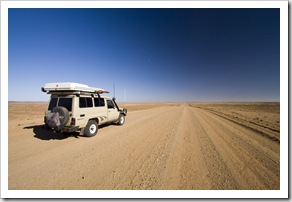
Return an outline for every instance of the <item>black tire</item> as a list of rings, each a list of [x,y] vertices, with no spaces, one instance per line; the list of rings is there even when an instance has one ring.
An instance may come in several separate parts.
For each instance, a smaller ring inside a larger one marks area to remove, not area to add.
[[[116,122],[117,125],[123,125],[125,121],[125,117],[124,114],[120,114],[118,120]]]
[[[64,126],[68,123],[69,119],[69,111],[64,107],[56,107],[51,111],[54,113],[58,112],[59,114],[60,126]]]
[[[97,134],[98,130],[98,126],[97,122],[93,120],[89,120],[85,128],[84,129],[84,136],[89,137],[95,136]]]

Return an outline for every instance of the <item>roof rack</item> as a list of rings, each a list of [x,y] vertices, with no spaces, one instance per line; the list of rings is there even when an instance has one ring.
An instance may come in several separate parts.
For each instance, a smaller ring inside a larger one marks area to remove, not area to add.
[[[77,83],[69,82],[62,82],[58,83],[49,83],[45,84],[45,86],[41,88],[42,91],[47,93],[48,94],[53,94],[64,95],[75,94],[79,95],[81,94],[92,95],[96,94],[98,95],[104,93],[108,93],[110,92],[100,88],[98,88],[90,87],[86,85]]]

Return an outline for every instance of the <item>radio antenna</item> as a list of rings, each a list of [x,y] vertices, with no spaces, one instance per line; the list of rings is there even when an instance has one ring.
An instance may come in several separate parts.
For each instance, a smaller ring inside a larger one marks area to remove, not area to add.
[[[126,89],[124,89],[124,101],[126,104]]]
[[[114,96],[112,97],[115,97],[115,83],[113,83],[113,92]]]

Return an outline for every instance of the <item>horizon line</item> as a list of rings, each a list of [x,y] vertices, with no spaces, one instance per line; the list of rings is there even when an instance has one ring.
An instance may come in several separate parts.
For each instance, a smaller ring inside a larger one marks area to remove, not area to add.
[[[118,103],[280,103],[280,101],[125,101],[127,102],[121,101]],[[48,103],[48,101],[8,101],[8,103]]]

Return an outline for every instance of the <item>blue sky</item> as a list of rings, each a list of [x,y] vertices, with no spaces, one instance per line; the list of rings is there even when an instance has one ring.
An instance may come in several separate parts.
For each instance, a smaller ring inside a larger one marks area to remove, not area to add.
[[[219,101],[280,101],[280,9],[244,9],[236,8],[224,9],[220,8],[148,9],[103,9],[44,9],[8,8],[8,101],[47,101],[50,97],[39,89],[46,83],[53,82],[76,82],[110,90],[113,97],[113,84],[114,82],[117,101],[148,102],[166,101],[171,102],[198,101],[202,102]],[[124,96],[126,91],[126,101]]]

